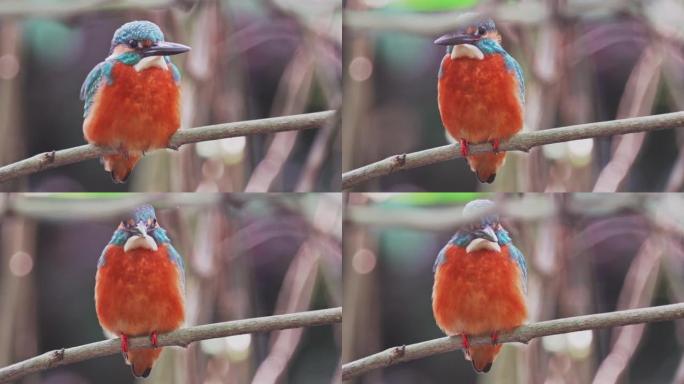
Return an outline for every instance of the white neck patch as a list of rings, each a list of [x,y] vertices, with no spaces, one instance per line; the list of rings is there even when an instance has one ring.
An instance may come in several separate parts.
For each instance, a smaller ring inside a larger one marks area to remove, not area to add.
[[[469,243],[466,248],[466,252],[469,253],[480,250],[489,250],[497,252],[501,251],[500,245],[496,242],[489,241],[485,239],[480,238],[476,238]]]
[[[457,45],[452,48],[451,55],[451,59],[454,60],[460,58],[470,58],[478,60],[483,60],[484,56],[483,52],[477,47],[473,45],[469,44],[460,44],[462,45]]]
[[[158,67],[167,70],[168,68],[167,64],[163,56],[150,56],[142,59],[136,64],[134,65],[135,71],[140,72],[146,69],[154,67]]]
[[[153,251],[157,251],[158,247],[155,241],[151,236],[147,235],[141,236],[136,235],[129,238],[124,245],[124,251],[128,252],[132,250],[141,248],[146,249]]]

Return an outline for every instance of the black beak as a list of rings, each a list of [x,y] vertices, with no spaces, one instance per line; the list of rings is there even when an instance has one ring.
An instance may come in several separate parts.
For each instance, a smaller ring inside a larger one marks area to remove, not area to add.
[[[138,222],[136,226],[132,228],[133,235],[134,234],[138,236],[144,237],[147,233],[146,227],[144,222]]]
[[[178,54],[186,52],[190,50],[191,48],[182,44],[175,43],[169,42],[159,42],[149,47],[145,48],[141,50],[142,57],[157,56],[169,56]]]
[[[467,34],[452,33],[450,34],[446,34],[437,38],[434,42],[434,44],[441,45],[450,46],[454,46],[464,44],[472,44],[480,40],[480,37]]]
[[[494,242],[498,242],[498,239],[495,232],[491,227],[491,226],[488,225],[483,228],[475,231],[474,230],[473,234],[475,237],[484,239],[488,241]]]

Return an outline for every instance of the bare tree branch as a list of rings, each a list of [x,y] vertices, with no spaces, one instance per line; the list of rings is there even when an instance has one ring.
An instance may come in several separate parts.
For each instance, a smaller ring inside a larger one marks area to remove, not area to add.
[[[175,2],[172,0],[126,0],[120,1],[98,0],[76,0],[61,4],[57,3],[33,2],[21,0],[9,0],[4,2],[0,8],[0,16],[39,16],[64,17],[88,12],[107,11],[162,8],[171,6]]]
[[[157,344],[161,346],[180,346],[185,347],[191,343],[202,340],[225,337],[234,335],[324,325],[342,322],[342,307],[279,315],[195,326],[160,335]],[[51,368],[118,353],[120,349],[120,339],[117,338],[59,350],[54,350],[15,364],[0,369],[0,383],[8,382],[30,374]],[[129,339],[129,348],[152,348],[151,342],[148,337],[137,337]]]
[[[288,131],[312,129],[322,127],[336,112],[331,110],[306,114],[286,116],[213,125],[180,130],[174,134],[170,141],[169,148],[176,149],[185,144],[249,135],[273,133]],[[0,167],[0,183],[19,177],[58,167],[116,152],[116,149],[97,147],[89,144],[62,150],[43,153],[18,162]]]
[[[675,304],[612,312],[580,316],[541,322],[522,326],[510,332],[501,333],[498,337],[499,343],[516,342],[526,343],[533,339],[544,336],[574,332],[578,331],[598,329],[642,323],[673,320],[684,318],[684,303]],[[389,348],[384,351],[342,365],[342,380],[348,380],[372,370],[463,348],[461,337],[444,337],[414,344]],[[491,343],[490,336],[470,337],[470,345],[481,345]]]
[[[500,144],[500,151],[520,151],[527,152],[532,148],[543,145],[584,139],[626,134],[638,132],[646,132],[674,128],[684,127],[684,111],[664,114],[575,125],[517,134],[508,141]],[[406,170],[462,157],[460,151],[460,145],[457,143],[411,153],[391,156],[385,159],[344,173],[342,179],[342,188],[346,190],[368,180],[393,173],[400,170]],[[469,146],[470,153],[480,153],[494,151],[490,143],[474,144]]]
[[[413,12],[396,12],[348,10],[344,12],[344,25],[355,30],[384,31],[410,33],[418,35],[433,36],[447,32],[451,32],[458,28],[469,25],[477,16],[470,15],[461,10],[457,12],[423,13]],[[613,1],[607,2],[595,1],[578,4],[570,3],[553,9],[548,5],[540,2],[528,3],[485,3],[473,9],[479,13],[486,14],[498,21],[520,24],[538,25],[552,17],[574,18],[592,12],[607,14],[629,11],[624,3]]]

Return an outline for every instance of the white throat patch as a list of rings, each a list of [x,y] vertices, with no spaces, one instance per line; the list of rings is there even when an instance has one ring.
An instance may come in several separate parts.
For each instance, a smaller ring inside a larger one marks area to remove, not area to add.
[[[154,67],[158,67],[167,70],[168,68],[167,64],[163,56],[151,56],[141,59],[134,67],[137,72],[140,72],[148,68]]]
[[[159,249],[155,241],[151,236],[147,235],[142,236],[136,235],[130,237],[126,242],[124,246],[124,251],[127,252],[136,249],[141,248],[156,251]]]
[[[462,45],[457,45],[452,48],[451,55],[451,59],[455,60],[455,59],[464,57],[473,59],[480,60],[484,59],[484,55],[482,51],[477,47],[473,45],[469,44],[460,44]]]
[[[497,252],[501,251],[500,245],[496,242],[489,241],[485,239],[480,238],[476,238],[469,243],[466,248],[466,252],[469,253],[480,250],[489,250]]]

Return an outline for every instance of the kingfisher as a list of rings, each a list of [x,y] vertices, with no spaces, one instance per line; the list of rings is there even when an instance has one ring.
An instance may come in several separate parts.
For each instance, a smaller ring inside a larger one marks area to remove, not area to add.
[[[93,145],[117,149],[117,153],[104,156],[101,160],[115,183],[125,182],[133,168],[147,150],[167,148],[171,137],[180,127],[180,72],[168,56],[190,51],[189,47],[181,44],[166,42],[160,27],[149,21],[132,21],[121,26],[114,33],[108,57],[93,68],[86,78],[81,88],[80,96],[84,103],[84,115],[83,130],[86,141]]]
[[[439,252],[434,265],[434,283],[432,295],[433,314],[437,324],[442,331],[449,336],[461,335],[466,360],[471,361],[476,373],[488,372],[501,347],[497,342],[498,332],[513,329],[523,324],[527,317],[526,291],[527,279],[527,271],[525,259],[520,250],[513,245],[511,237],[501,224],[497,215],[493,214],[494,203],[488,200],[475,200],[465,205],[464,216],[488,214],[476,223],[459,229],[443,249]],[[470,345],[469,336],[490,336],[491,345]]]
[[[137,208],[130,218],[121,222],[100,257],[97,266],[95,290],[95,301],[98,320],[106,335],[113,338],[118,336],[121,341],[121,350],[126,364],[130,365],[134,376],[139,377],[148,377],[154,364],[162,350],[156,346],[158,333],[166,333],[180,328],[185,318],[185,302],[184,288],[185,284],[183,259],[173,246],[166,232],[157,221],[154,209],[151,205],[144,205]],[[154,348],[129,349],[128,337],[148,336]]]
[[[519,64],[501,45],[501,36],[497,30],[493,20],[477,14],[471,17],[477,20],[473,24],[437,38],[433,43],[446,46],[446,53],[441,62],[438,77],[438,105],[441,119],[450,140],[459,142],[462,156],[466,157],[471,169],[482,183],[492,183],[505,159],[505,153],[499,151],[500,142],[507,140],[522,129],[523,123],[525,92],[523,73]],[[469,144],[477,144],[491,142],[494,152],[469,155]]]

